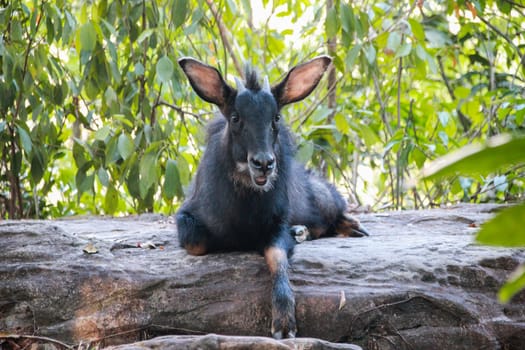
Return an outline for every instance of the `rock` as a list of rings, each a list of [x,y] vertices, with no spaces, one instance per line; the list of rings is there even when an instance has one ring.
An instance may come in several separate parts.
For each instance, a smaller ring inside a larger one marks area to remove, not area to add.
[[[271,314],[269,274],[262,257],[255,253],[228,253],[194,257],[179,249],[173,221],[160,215],[124,218],[81,218],[47,221],[0,221],[0,347],[7,334],[24,334],[52,338],[68,344],[89,343],[102,346],[125,344],[166,335],[179,335],[175,337],[162,337],[126,346],[126,348],[153,348],[170,344],[211,344],[209,348],[230,344],[234,348],[253,342],[278,348],[282,346],[325,349],[356,344],[366,349],[519,349],[525,342],[525,293],[520,293],[507,305],[498,304],[496,293],[508,276],[525,258],[524,250],[483,247],[474,242],[474,234],[481,223],[490,218],[498,207],[491,205],[464,205],[443,209],[367,214],[358,216],[373,236],[366,238],[334,238],[305,242],[297,246],[291,265],[290,277],[295,291],[299,336],[325,340],[290,340],[279,342],[264,337],[269,335]],[[89,254],[82,251],[90,243],[97,252]],[[157,249],[138,248],[151,246],[151,242]],[[215,336],[208,332],[233,336]]]
[[[361,350],[361,347],[350,344],[338,344],[310,338],[300,338],[280,340],[264,337],[230,336],[222,336],[213,334],[209,334],[204,336],[170,336],[158,337],[151,340],[106,348],[113,350],[133,350],[164,349],[168,348],[175,349],[222,349],[233,350],[238,349],[267,350],[288,350],[292,349],[313,350]]]

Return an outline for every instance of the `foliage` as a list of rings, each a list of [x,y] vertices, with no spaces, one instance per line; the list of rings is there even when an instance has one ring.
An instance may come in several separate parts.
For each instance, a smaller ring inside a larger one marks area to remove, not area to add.
[[[239,0],[190,0],[72,1],[0,0],[0,214],[2,218],[51,217],[88,213],[115,215],[143,211],[173,212],[184,195],[204,145],[203,124],[212,117],[210,106],[196,98],[175,63],[179,57],[192,56],[218,67],[227,78],[242,74],[243,61],[252,62],[273,81],[280,79],[289,67],[319,54],[329,53],[335,58],[334,71],[305,103],[289,107],[283,112],[297,136],[299,158],[320,169],[346,189],[355,204],[371,204],[375,209],[431,206],[452,201],[518,200],[524,196],[523,166],[518,165],[486,175],[455,176],[452,181],[428,180],[409,190],[404,184],[430,161],[453,150],[500,133],[522,133],[525,120],[524,1],[464,0],[433,0],[406,2],[346,1],[313,2],[309,0],[276,2]]]
[[[467,174],[480,174],[484,175],[503,167],[519,166],[525,163],[525,154],[523,150],[525,146],[525,138],[521,137],[512,139],[506,135],[499,135],[488,140],[486,146],[476,145],[465,146],[454,154],[450,154],[435,161],[423,172],[425,179],[443,179],[456,173]],[[523,226],[523,219],[525,215],[525,200],[520,204],[512,206],[503,210],[492,219],[483,224],[477,236],[477,241],[483,244],[508,247],[525,247],[525,230]],[[525,287],[525,265],[521,265],[513,274],[508,281],[501,289],[499,293],[499,299],[503,302],[508,302],[517,293]]]

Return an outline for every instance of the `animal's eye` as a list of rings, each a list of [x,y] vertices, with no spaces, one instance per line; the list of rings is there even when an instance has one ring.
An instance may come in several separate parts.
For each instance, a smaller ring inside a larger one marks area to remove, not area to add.
[[[239,122],[240,118],[236,112],[234,112],[232,113],[230,118],[231,122],[235,123]]]
[[[280,121],[281,117],[280,114],[276,114],[274,118],[274,122],[276,122],[276,123]]]

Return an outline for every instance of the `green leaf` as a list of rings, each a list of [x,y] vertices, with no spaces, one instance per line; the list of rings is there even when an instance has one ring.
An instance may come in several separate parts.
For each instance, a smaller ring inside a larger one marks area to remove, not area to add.
[[[425,34],[424,29],[420,22],[416,20],[412,19],[408,19],[408,21],[411,27],[412,32],[417,40],[421,42],[424,42],[425,40]]]
[[[180,175],[178,170],[176,161],[172,159],[168,159],[166,166],[165,178],[164,189],[164,196],[170,201],[174,196],[181,197],[183,196],[183,192],[181,183],[180,179]]]
[[[97,41],[97,37],[95,28],[92,22],[88,22],[79,27],[78,32],[78,39],[79,51],[87,51],[89,52],[94,50],[96,46]]]
[[[525,138],[518,138],[512,139],[507,135],[499,135],[488,140],[485,146],[473,144],[468,145],[452,153],[446,155],[432,162],[423,171],[423,177],[427,179],[435,179],[458,174],[485,174],[492,173],[507,166],[513,165],[521,162],[525,162]]]
[[[411,158],[416,164],[419,170],[422,166],[423,166],[427,158],[424,152],[423,152],[417,147],[415,147],[411,153]]]
[[[340,8],[342,23],[343,30],[348,34],[352,34],[354,30],[356,20],[353,11],[352,7],[348,4],[341,4]]]
[[[38,184],[43,177],[46,169],[45,168],[45,163],[44,158],[46,157],[42,154],[42,150],[36,149],[31,160],[31,178],[33,182],[34,185]]]
[[[350,126],[348,121],[344,115],[340,113],[337,113],[334,118],[334,121],[338,131],[339,131],[343,134],[348,134],[350,130]]]
[[[177,164],[178,172],[179,172],[182,185],[184,186],[190,183],[191,178],[190,167],[188,162],[182,154],[177,157]]]
[[[512,8],[512,6],[510,2],[504,1],[496,1],[498,8],[503,14],[507,15],[511,12]]]
[[[428,28],[425,32],[426,39],[427,39],[429,43],[429,47],[436,48],[441,48],[451,44],[452,42],[450,38],[447,33],[442,32],[442,31],[435,28]]]
[[[79,169],[75,178],[76,180],[76,184],[79,197],[82,193],[93,190],[94,180],[94,174],[87,175],[82,169]]]
[[[85,154],[83,145],[76,138],[75,141],[73,145],[73,158],[75,161],[77,168],[82,168],[87,162],[87,160]]]
[[[359,132],[365,144],[369,147],[373,146],[381,141],[379,137],[368,125],[364,124],[359,124]]]
[[[106,214],[113,215],[118,207],[119,201],[119,194],[115,187],[113,186],[109,186],[104,200],[104,210]]]
[[[398,49],[395,56],[396,59],[402,57],[408,56],[411,52],[412,48],[412,44],[410,43],[404,43],[406,44],[402,44]]]
[[[145,40],[151,36],[153,33],[154,35],[154,30],[150,28],[145,30],[138,36],[137,41],[138,44],[142,44],[144,40]]]
[[[135,64],[135,67],[134,72],[137,77],[140,76],[144,75],[145,70],[143,65],[139,62]]]
[[[97,174],[101,184],[106,187],[108,187],[110,182],[109,176],[107,171],[103,167],[99,168]]]
[[[328,11],[325,22],[325,29],[327,38],[331,38],[336,36],[338,29],[337,21],[338,21],[336,9],[333,7],[328,10]]]
[[[126,185],[128,190],[130,194],[133,198],[138,199],[140,198],[140,168],[139,163],[135,161],[131,163],[132,165],[126,178]],[[136,155],[132,156],[132,160],[136,160]]]
[[[376,56],[376,50],[374,46],[370,44],[370,45],[365,46],[364,50],[366,58],[369,63],[369,64],[373,64],[375,62]]]
[[[172,19],[173,25],[177,28],[181,26],[185,21],[188,11],[188,0],[174,0],[172,6]]]
[[[17,129],[20,136],[20,139],[22,147],[27,154],[31,153],[32,149],[32,142],[31,138],[29,134],[25,129],[20,126],[17,126]]]
[[[463,86],[459,86],[454,89],[454,96],[459,99],[464,99],[468,97],[472,91],[468,88]]]
[[[156,155],[153,153],[148,153],[140,160],[140,192],[141,198],[145,198],[148,192],[152,185],[156,182],[157,178],[156,165]]]
[[[442,126],[444,127],[448,124],[450,116],[450,114],[446,111],[441,111],[439,112],[438,113],[438,117]]]
[[[386,48],[390,50],[392,52],[396,52],[398,48],[399,48],[401,44],[402,36],[399,32],[395,31],[394,31],[389,34]]]
[[[173,63],[169,57],[165,56],[164,56],[157,62],[156,69],[157,78],[161,83],[165,83],[170,81],[173,75],[174,70],[174,66]]]
[[[126,134],[123,133],[119,136],[118,141],[118,149],[120,156],[121,154],[122,159],[126,160],[127,159],[133,154],[135,147],[130,137]]]
[[[111,130],[109,126],[107,125],[106,125],[101,128],[100,128],[95,132],[94,136],[96,140],[104,141],[109,135]]]
[[[475,239],[480,243],[488,245],[511,247],[525,247],[525,226],[523,223],[523,218],[525,218],[525,202],[508,208],[503,210],[492,219],[482,225],[480,230]]]
[[[427,52],[425,48],[419,44],[416,47],[416,54],[421,60],[426,61],[432,73],[437,73],[438,69],[435,60],[433,56]]]
[[[525,265],[521,265],[517,270],[513,272],[508,281],[503,285],[498,294],[498,297],[501,302],[505,303],[509,302],[512,297],[519,292],[525,288]]]
[[[345,62],[347,71],[351,71],[354,67],[355,62],[361,50],[362,46],[362,44],[357,44],[352,47],[347,54]]]

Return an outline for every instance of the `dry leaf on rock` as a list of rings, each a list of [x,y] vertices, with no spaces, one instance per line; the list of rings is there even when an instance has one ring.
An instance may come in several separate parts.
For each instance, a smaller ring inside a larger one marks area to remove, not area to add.
[[[94,254],[98,253],[98,250],[93,243],[89,243],[83,248],[83,252],[89,254]]]

